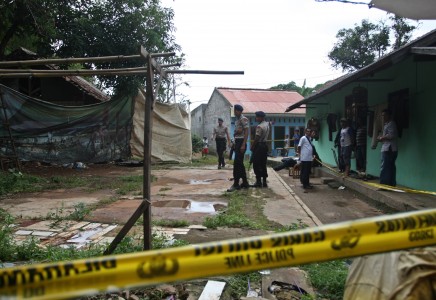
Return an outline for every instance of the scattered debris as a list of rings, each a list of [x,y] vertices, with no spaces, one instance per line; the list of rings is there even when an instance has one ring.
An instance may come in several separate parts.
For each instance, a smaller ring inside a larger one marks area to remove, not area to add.
[[[226,283],[224,282],[209,280],[200,296],[199,300],[219,300],[223,290]]]

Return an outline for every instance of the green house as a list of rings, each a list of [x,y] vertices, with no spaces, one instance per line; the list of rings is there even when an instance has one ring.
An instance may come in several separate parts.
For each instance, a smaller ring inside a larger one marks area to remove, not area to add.
[[[352,127],[356,128],[358,120],[363,120],[366,124],[366,154],[366,173],[378,177],[380,173],[381,157],[381,144],[377,145],[373,150],[373,138],[377,136],[377,124],[380,120],[379,113],[382,108],[390,108],[393,112],[399,130],[398,147],[398,157],[396,161],[398,185],[419,190],[436,191],[436,135],[434,127],[436,127],[436,29],[381,58],[375,62],[361,69],[346,75],[326,84],[322,89],[295,104],[288,107],[287,112],[306,105],[306,120],[318,124],[320,132],[314,144],[323,162],[332,166],[337,166],[333,154],[335,136],[340,128],[338,120],[344,117],[348,119]],[[353,158],[351,170],[356,170],[355,160]]]

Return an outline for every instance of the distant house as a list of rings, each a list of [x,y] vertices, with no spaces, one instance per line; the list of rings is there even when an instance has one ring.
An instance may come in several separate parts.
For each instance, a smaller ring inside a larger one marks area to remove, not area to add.
[[[296,91],[288,91],[261,89],[244,89],[219,87],[214,89],[208,103],[203,106],[198,107],[191,112],[191,123],[192,133],[202,136],[206,136],[210,139],[213,133],[213,129],[218,123],[217,121],[220,116],[224,120],[224,124],[229,127],[231,139],[233,137],[234,125],[234,121],[233,108],[235,104],[241,104],[244,108],[243,114],[249,118],[251,128],[249,140],[254,137],[256,125],[255,114],[256,111],[264,111],[267,115],[266,120],[271,122],[272,128],[269,139],[269,147],[274,155],[278,154],[275,149],[284,147],[284,139],[286,134],[292,135],[295,128],[302,130],[305,125],[305,108],[299,108],[289,113],[284,113],[289,103],[296,103],[304,98]],[[210,143],[210,149],[215,152],[215,142]],[[251,153],[248,149],[247,154]]]
[[[4,78],[0,79],[0,83],[24,94],[29,96],[60,105],[69,106],[79,106],[99,103],[107,101],[111,98],[92,84],[81,77],[77,76],[64,76],[62,77],[48,77],[36,78],[32,77],[26,78]],[[37,54],[22,47],[17,49],[8,55],[5,60],[9,61],[26,60],[34,60],[39,58]],[[36,69],[53,70],[58,69],[57,66],[51,65],[34,66],[32,69]]]
[[[207,104],[201,104],[201,105],[194,109],[191,113],[191,134],[199,137],[202,138],[206,135],[203,134],[205,133],[204,126],[204,117],[205,111],[207,107]]]
[[[436,30],[384,56],[375,62],[359,70],[331,82],[316,93],[295,104],[289,106],[287,110],[291,112],[306,104],[310,106],[307,110],[307,117],[318,120],[321,128],[319,139],[314,142],[318,153],[323,161],[332,165],[336,164],[331,150],[334,146],[334,138],[338,129],[338,124],[333,121],[345,117],[350,121],[352,126],[356,127],[359,119],[366,123],[367,131],[367,150],[366,173],[379,177],[381,160],[380,144],[376,149],[372,149],[372,145],[376,146],[375,139],[379,133],[377,121],[380,121],[380,111],[388,106],[392,111],[399,130],[397,168],[397,183],[414,189],[436,191],[436,159],[434,155],[436,144],[434,137],[434,126],[436,106],[436,91],[435,87],[436,69]]]

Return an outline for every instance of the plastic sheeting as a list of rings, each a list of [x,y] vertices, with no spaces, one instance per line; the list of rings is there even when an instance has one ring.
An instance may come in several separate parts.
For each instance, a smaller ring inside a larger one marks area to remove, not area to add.
[[[183,109],[179,104],[169,104],[155,103],[152,115],[153,119],[152,134],[152,162],[163,161],[165,162],[172,161],[183,163],[189,163],[192,158],[192,146],[190,126],[190,114]],[[135,99],[133,121],[133,128],[130,142],[132,155],[143,158],[144,125],[145,99],[143,93],[139,92]]]
[[[133,100],[128,98],[96,104],[77,107],[55,105],[51,103],[29,97],[5,86],[0,85],[0,91],[5,110],[1,109],[0,114],[0,137],[3,141],[0,145],[0,152],[5,155],[12,155],[9,133],[3,122],[8,122],[15,142],[18,157],[22,160],[39,161],[62,164],[76,162],[107,162],[129,157],[130,153],[129,141],[133,111]]]
[[[350,268],[345,287],[344,300],[350,300],[368,299],[377,300],[427,299],[436,299],[436,247],[425,247],[403,251],[399,251],[356,258]]]

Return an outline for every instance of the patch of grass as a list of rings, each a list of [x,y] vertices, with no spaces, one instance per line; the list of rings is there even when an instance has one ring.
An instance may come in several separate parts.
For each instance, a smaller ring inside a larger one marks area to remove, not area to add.
[[[143,185],[143,176],[141,175],[137,175],[133,176],[125,176],[121,177],[113,183],[117,184],[118,188],[117,190],[117,194],[124,195],[134,191],[142,191]]]
[[[279,225],[270,221],[264,216],[262,207],[264,203],[263,197],[258,197],[249,190],[242,190],[230,194],[226,193],[225,195],[228,199],[228,206],[226,210],[214,216],[205,218],[203,225],[209,228],[226,227],[234,227],[254,229],[265,229],[278,228]]]
[[[169,227],[176,228],[187,227],[190,225],[188,221],[184,220],[175,220],[161,219],[159,220],[152,220],[152,225],[154,226]]]
[[[15,250],[13,246],[14,242],[12,238],[12,225],[15,219],[11,215],[4,210],[0,208],[0,261],[6,261],[15,254]]]
[[[75,205],[74,206],[74,212],[70,214],[71,215],[67,218],[71,220],[82,221],[86,215],[88,215],[91,211],[92,210],[88,207],[87,207],[85,203],[83,203],[81,202]]]
[[[255,287],[261,287],[261,275],[257,272],[253,272],[249,273],[238,274],[230,277],[225,280],[229,284],[231,291],[231,295],[233,299],[239,299],[246,296],[248,291],[248,282],[250,282],[250,286],[253,291]]]
[[[47,184],[47,180],[36,176],[27,175],[20,172],[0,172],[0,196],[8,194],[13,194],[23,192],[36,192],[44,190]]]
[[[118,195],[125,195],[133,192],[138,195],[142,195],[143,181],[143,176],[141,175],[116,177],[109,180],[107,178],[99,176],[85,177],[80,175],[64,176],[54,176],[47,178],[23,174],[20,172],[0,172],[0,196],[8,194],[14,194],[28,192],[39,192],[45,190],[62,189],[81,188],[89,192],[106,189],[111,189],[116,190]],[[155,181],[156,177],[152,176],[151,181]]]
[[[308,225],[304,223],[303,223],[301,219],[298,219],[298,223],[293,223],[289,225],[283,226],[277,229],[276,232],[282,232],[293,231],[303,229],[308,227]]]
[[[304,270],[308,273],[309,280],[312,286],[315,288],[320,299],[325,299],[338,300],[343,299],[344,289],[347,276],[348,272],[348,268],[344,260],[336,260],[334,261],[325,262],[321,263],[317,263],[301,266],[300,268]]]

